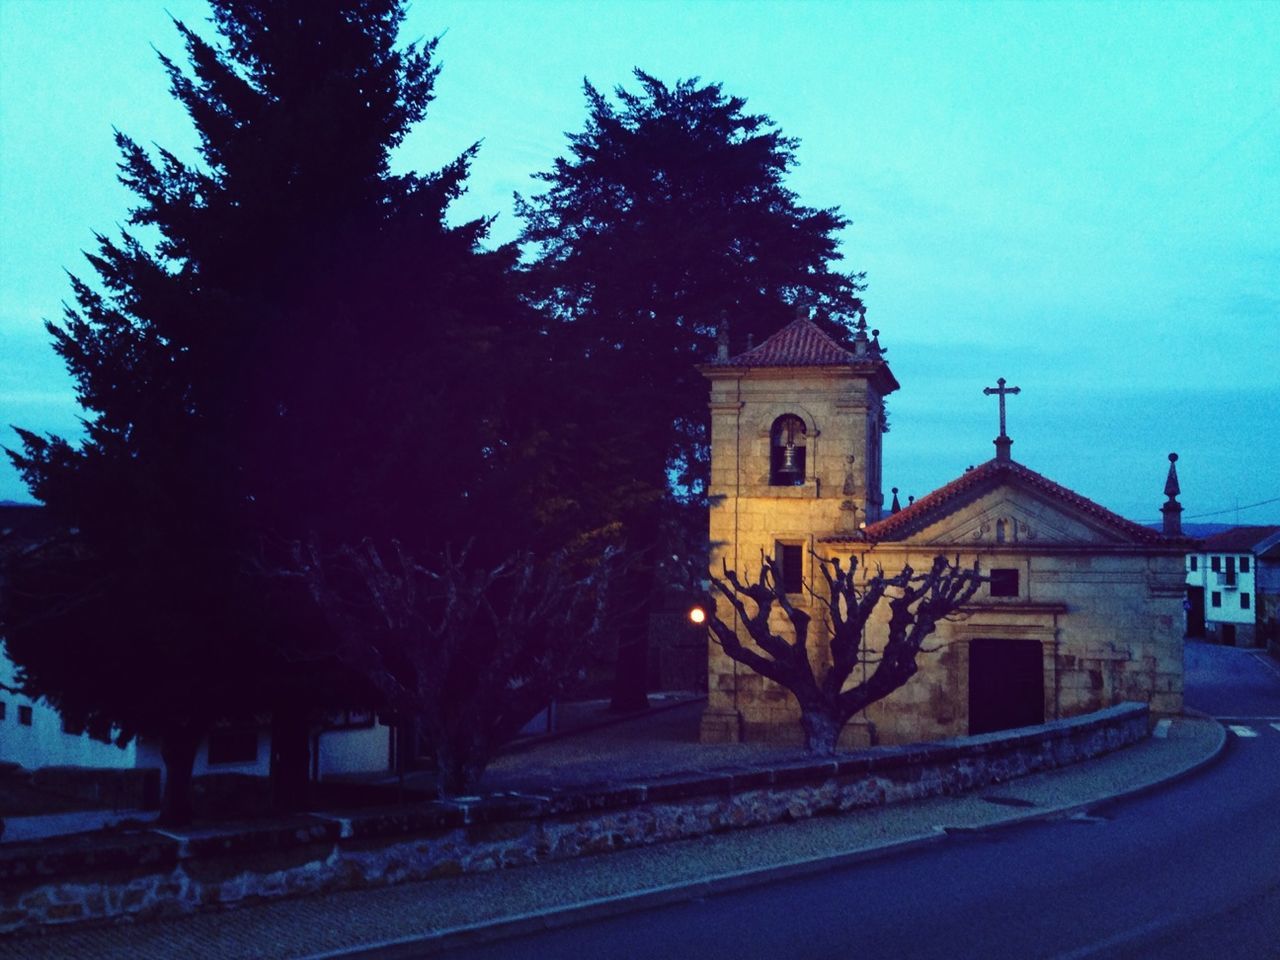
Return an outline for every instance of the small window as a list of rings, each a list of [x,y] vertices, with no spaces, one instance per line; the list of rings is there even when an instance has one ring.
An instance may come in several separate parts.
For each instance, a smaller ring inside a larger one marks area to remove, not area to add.
[[[33,712],[31,706],[23,705],[19,705],[17,713],[18,717],[18,721],[21,725],[28,726],[33,726]]]
[[[1239,559],[1239,569],[1240,573],[1250,573],[1250,558],[1247,556],[1241,556]]]
[[[786,414],[775,420],[770,433],[770,486],[799,486],[804,484],[806,472],[806,429],[803,420],[792,414]]]
[[[803,592],[803,546],[799,544],[789,544],[778,542],[775,545],[775,555],[781,568],[781,579],[783,588],[786,593],[790,594]]]
[[[1016,597],[1020,595],[1019,586],[1019,571],[1014,568],[997,568],[991,570],[990,597]]]
[[[6,710],[7,706],[4,701],[0,701],[0,721],[4,720],[6,716]]]
[[[258,754],[258,733],[256,729],[241,729],[237,730],[220,730],[212,732],[208,739],[208,763],[212,765],[217,764],[247,763],[256,762]]]
[[[1221,559],[1218,555],[1211,557],[1211,572],[1221,572]]]
[[[1236,558],[1233,556],[1229,556],[1225,558],[1226,562],[1226,572],[1229,576],[1235,574],[1236,570]]]
[[[1213,591],[1211,594],[1211,606],[1215,608],[1220,608],[1222,605],[1222,596],[1220,591]]]
[[[1189,558],[1189,569],[1192,571],[1196,571],[1198,568],[1198,557],[1192,554]]]
[[[1240,605],[1241,609],[1250,609],[1251,601],[1250,594],[1246,592],[1242,592],[1240,595]]]

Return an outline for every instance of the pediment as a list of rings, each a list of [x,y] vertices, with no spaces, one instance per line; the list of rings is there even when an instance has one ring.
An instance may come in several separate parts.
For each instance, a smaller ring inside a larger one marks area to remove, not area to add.
[[[937,519],[910,537],[912,541],[951,545],[974,544],[1018,546],[1078,546],[1123,544],[1129,540],[1064,504],[1056,503],[1010,484],[1005,484],[966,503],[957,504],[952,512]]]

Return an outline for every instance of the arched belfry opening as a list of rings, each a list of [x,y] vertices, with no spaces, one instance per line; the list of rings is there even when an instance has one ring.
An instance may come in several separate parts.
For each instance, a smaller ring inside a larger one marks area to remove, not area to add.
[[[794,414],[785,414],[775,419],[770,432],[770,486],[799,486],[804,484],[806,473],[806,439],[807,433],[804,421]]]

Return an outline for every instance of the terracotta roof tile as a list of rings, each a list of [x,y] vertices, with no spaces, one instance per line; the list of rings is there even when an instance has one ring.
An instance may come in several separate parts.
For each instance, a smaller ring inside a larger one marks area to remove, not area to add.
[[[715,366],[778,367],[845,365],[867,360],[842,347],[810,320],[799,317],[752,349],[725,360],[716,362]]]
[[[954,511],[958,507],[1006,480],[1015,480],[1053,499],[1059,500],[1097,520],[1133,541],[1141,543],[1193,543],[1192,538],[1167,538],[1159,531],[1128,520],[1087,498],[1012,460],[992,459],[928,494],[901,511],[864,528],[859,539],[878,542],[900,540]]]

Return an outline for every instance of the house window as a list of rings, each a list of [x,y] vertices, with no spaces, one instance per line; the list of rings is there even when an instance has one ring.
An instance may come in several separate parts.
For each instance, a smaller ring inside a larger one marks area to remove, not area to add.
[[[212,765],[217,764],[250,763],[256,762],[258,750],[258,734],[256,729],[233,729],[213,731],[208,737],[208,763]]]
[[[1192,571],[1196,571],[1198,568],[1198,559],[1196,555],[1192,555],[1188,557],[1189,563],[1189,569]]]
[[[784,591],[789,594],[803,592],[803,545],[775,542],[775,556],[780,566],[781,580]]]
[[[1211,594],[1211,606],[1215,608],[1220,608],[1222,604],[1221,599],[1221,592],[1217,591],[1213,591]]]
[[[1239,559],[1239,569],[1240,573],[1250,573],[1250,558],[1247,556],[1241,556]]]
[[[799,486],[804,484],[806,467],[806,430],[804,422],[796,415],[786,414],[775,420],[770,433],[770,486]]]
[[[1240,595],[1240,603],[1241,609],[1250,609],[1250,594],[1246,592],[1242,592]]]
[[[996,568],[991,570],[991,579],[989,593],[991,597],[1019,597],[1019,571],[1015,568]]]
[[[1218,555],[1211,557],[1211,572],[1221,572],[1221,559]]]
[[[21,725],[28,726],[33,726],[33,714],[31,706],[23,705],[18,705],[18,721]]]
[[[0,720],[4,720],[6,716],[6,704],[4,701],[0,701]]]

